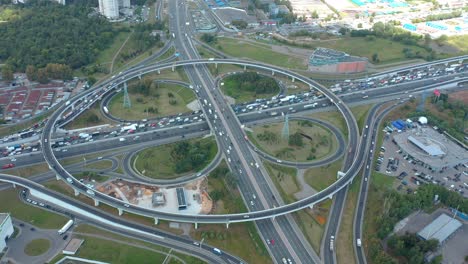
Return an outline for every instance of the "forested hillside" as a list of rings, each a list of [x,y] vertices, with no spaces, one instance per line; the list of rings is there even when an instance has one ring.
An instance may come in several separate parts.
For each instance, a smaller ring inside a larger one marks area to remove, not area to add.
[[[63,6],[50,1],[36,1],[30,2],[24,9],[21,18],[5,23],[0,24],[0,62],[11,65],[16,71],[24,71],[29,64],[42,69],[49,63],[63,64],[75,69],[94,61],[98,53],[110,45],[117,32],[108,21],[99,16],[90,16],[91,8],[85,5],[71,5]]]

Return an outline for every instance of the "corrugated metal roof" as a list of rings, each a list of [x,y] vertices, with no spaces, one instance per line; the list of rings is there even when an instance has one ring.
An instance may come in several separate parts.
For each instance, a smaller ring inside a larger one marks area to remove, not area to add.
[[[432,156],[438,156],[447,154],[439,147],[439,146],[432,143],[430,144],[425,144],[412,136],[408,136],[408,140],[427,153]]]
[[[441,243],[447,239],[451,235],[459,228],[462,226],[461,222],[445,214],[442,214],[418,233],[420,237],[426,240],[433,239],[437,239]]]

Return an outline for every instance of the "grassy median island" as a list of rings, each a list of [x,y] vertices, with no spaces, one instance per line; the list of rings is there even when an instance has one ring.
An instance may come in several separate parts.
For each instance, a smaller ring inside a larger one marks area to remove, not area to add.
[[[248,263],[271,263],[271,260],[263,242],[257,232],[254,223],[248,222],[246,223],[238,223],[229,225],[228,229],[223,225],[202,225],[197,229],[192,229],[190,234],[193,239],[200,240],[204,238],[204,242],[229,252],[242,258]],[[209,194],[214,204],[212,214],[224,214],[248,212],[237,187],[238,179],[238,175],[230,171],[225,161],[222,161],[209,175],[207,185]]]
[[[271,97],[279,93],[280,89],[279,85],[276,80],[270,77],[253,72],[244,72],[228,76],[221,81],[225,85],[221,85],[222,91],[227,95],[236,99],[236,103],[242,102],[251,101],[257,98],[266,98]]]
[[[123,92],[116,94],[109,103],[108,107],[111,114],[116,117],[128,120],[133,120],[149,118],[172,115],[191,110],[186,106],[195,99],[195,95],[191,89],[178,85],[166,83],[159,83],[155,82],[150,78],[144,78],[144,79],[130,85],[128,89],[131,104],[131,108],[124,108],[123,104],[124,96]]]
[[[36,226],[40,228],[53,229],[59,229],[67,222],[66,218],[62,216],[30,205],[19,200],[19,191],[16,189],[8,189],[0,192],[0,212],[11,212],[12,217],[16,218],[29,223]]]
[[[296,222],[308,241],[318,254],[320,251],[321,241],[326,224],[331,204],[331,200],[326,200],[313,206],[313,209],[308,208],[294,213],[292,214],[296,221]],[[291,203],[298,200],[294,194],[302,190],[303,188],[298,178],[303,171],[298,171],[294,168],[283,166],[264,161],[264,165],[271,179],[280,193],[281,197],[285,203]]]
[[[252,133],[248,133],[251,140],[258,148],[279,159],[302,162],[322,159],[337,150],[337,140],[330,130],[313,122],[300,120],[289,121],[289,139],[287,140],[282,138],[282,131],[284,126],[284,122],[264,125],[254,127]]]
[[[216,143],[213,137],[207,137],[209,138],[197,139],[192,139],[145,149],[137,153],[132,159],[132,163],[138,172],[148,177],[162,179],[171,179],[179,177],[186,174],[193,173],[202,169],[208,165],[214,158],[218,150]]]
[[[287,54],[274,51],[271,46],[260,43],[256,43],[248,41],[242,39],[226,38],[216,38],[216,43],[213,47],[233,57],[240,58],[246,58],[271,64],[276,65],[281,67],[304,70],[307,69],[306,62],[304,59],[302,60],[297,57],[287,55]]]
[[[37,256],[41,255],[45,253],[49,250],[50,246],[50,240],[46,239],[34,239],[27,244],[24,249],[25,254],[29,256]]]

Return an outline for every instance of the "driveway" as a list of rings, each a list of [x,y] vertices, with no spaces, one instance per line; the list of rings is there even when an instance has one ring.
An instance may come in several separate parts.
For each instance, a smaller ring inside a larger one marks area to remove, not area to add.
[[[46,263],[62,251],[68,241],[63,240],[61,236],[58,235],[57,230],[44,229],[40,229],[28,223],[13,219],[13,225],[18,228],[19,232],[16,238],[12,238],[7,242],[8,249],[2,261],[9,261],[13,263],[29,263],[33,264]],[[24,253],[24,249],[27,244],[34,239],[46,239],[50,241],[50,247],[46,253],[38,256],[29,256]]]

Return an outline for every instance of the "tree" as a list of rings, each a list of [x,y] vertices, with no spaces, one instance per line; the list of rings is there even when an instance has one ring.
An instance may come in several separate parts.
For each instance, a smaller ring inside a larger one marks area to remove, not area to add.
[[[37,80],[37,71],[36,67],[32,65],[28,65],[26,68],[26,73],[28,80],[33,81]]]
[[[430,44],[431,38],[430,34],[426,33],[424,36],[424,41],[426,46],[428,46]]]
[[[2,67],[2,77],[4,81],[10,82],[14,80],[14,73],[13,68],[12,66],[7,64]]]
[[[376,22],[373,26],[372,28],[375,34],[375,35],[379,36],[383,36],[385,32],[385,24],[382,22]]]
[[[442,35],[438,38],[435,40],[438,45],[440,46],[444,45],[444,44],[448,39],[447,35],[444,34]]]
[[[311,13],[311,17],[314,19],[318,19],[319,17],[319,15],[317,11],[315,10]]]
[[[207,43],[208,44],[212,44],[216,43],[216,36],[212,34],[209,34],[205,33],[201,36],[201,40]]]
[[[380,61],[378,55],[378,53],[374,53],[372,56],[372,61],[375,62],[379,62]]]
[[[234,26],[239,29],[243,29],[247,28],[248,24],[246,21],[242,20],[234,20],[230,23]]]

